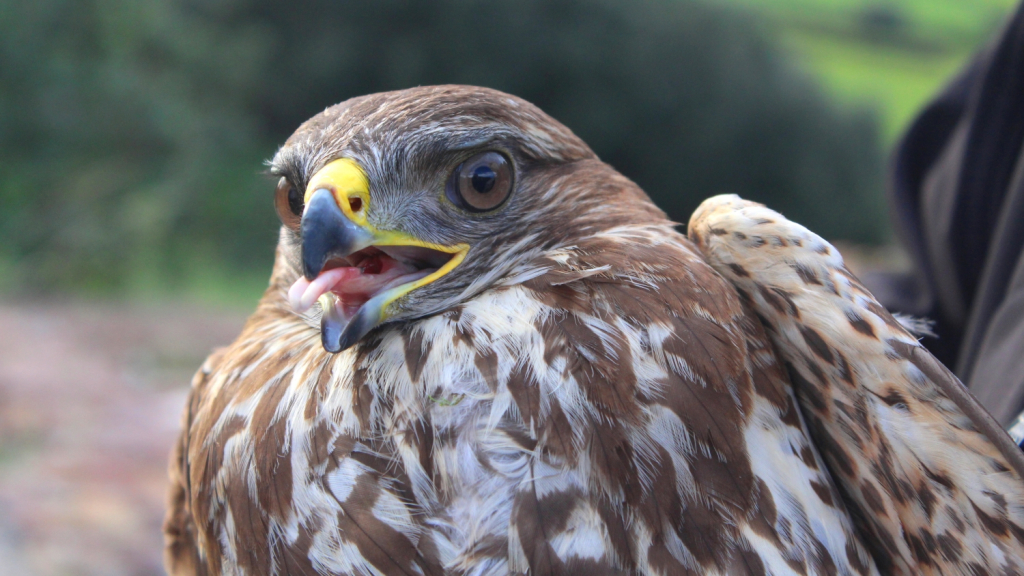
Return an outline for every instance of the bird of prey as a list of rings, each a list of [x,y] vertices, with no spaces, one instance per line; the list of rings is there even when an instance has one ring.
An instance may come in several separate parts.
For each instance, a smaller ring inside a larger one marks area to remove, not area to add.
[[[605,164],[571,131],[522,99],[488,89],[443,85],[358,97],[327,109],[302,125],[273,158],[277,209],[283,221],[270,285],[236,342],[212,354],[195,377],[172,460],[165,557],[171,575],[742,575],[1017,574],[1024,572],[1024,458],[954,378],[863,288],[828,242],[767,208],[729,196],[712,197],[697,210],[684,236],[637,186]]]

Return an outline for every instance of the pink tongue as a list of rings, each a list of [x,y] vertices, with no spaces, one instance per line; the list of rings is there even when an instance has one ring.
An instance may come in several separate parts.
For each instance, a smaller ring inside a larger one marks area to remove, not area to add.
[[[357,307],[373,296],[394,279],[417,272],[417,268],[387,257],[382,257],[380,273],[374,274],[365,273],[362,268],[350,267],[334,268],[323,272],[311,282],[302,276],[289,288],[288,296],[289,302],[296,311],[301,313],[306,311],[325,293],[332,292],[338,295],[345,307]]]

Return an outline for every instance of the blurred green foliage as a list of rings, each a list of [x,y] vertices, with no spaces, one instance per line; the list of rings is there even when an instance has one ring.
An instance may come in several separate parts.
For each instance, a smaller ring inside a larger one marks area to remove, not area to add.
[[[94,293],[182,290],[198,285],[223,287],[228,292],[266,280],[276,238],[271,182],[260,175],[262,163],[299,123],[327,106],[355,95],[425,84],[460,83],[492,86],[529,99],[573,129],[604,159],[641,184],[670,215],[683,223],[702,198],[727,190],[764,202],[830,237],[870,242],[884,238],[886,223],[881,197],[881,152],[875,120],[869,112],[846,112],[832,105],[813,81],[795,68],[757,22],[739,12],[685,0],[604,1],[600,0],[363,0],[38,0],[0,3],[0,278],[6,289],[36,293],[49,290]]]
[[[783,44],[793,52],[808,69],[821,79],[830,95],[843,105],[873,107],[879,114],[885,144],[892,145],[922,107],[950,78],[980,46],[993,37],[1017,0],[715,0],[720,3],[753,11],[772,27]]]

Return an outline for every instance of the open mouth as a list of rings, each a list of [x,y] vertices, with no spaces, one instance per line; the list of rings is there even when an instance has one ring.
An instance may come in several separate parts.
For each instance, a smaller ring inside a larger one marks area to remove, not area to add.
[[[335,353],[350,348],[374,328],[394,317],[398,310],[392,304],[407,294],[443,277],[459,265],[469,252],[470,246],[464,243],[445,245],[427,242],[400,230],[377,229],[368,219],[370,199],[369,182],[363,169],[352,159],[340,158],[330,162],[316,173],[307,186],[300,223],[302,276],[288,289],[288,300],[296,312],[305,313],[318,301],[322,308],[320,323],[321,341],[326,352]]]
[[[289,302],[297,312],[304,312],[325,295],[333,295],[335,309],[345,321],[350,320],[367,301],[392,289],[415,283],[437,272],[456,255],[419,246],[371,246],[343,258],[336,258],[328,261],[315,279],[311,282],[302,275],[289,290]],[[323,302],[326,311],[329,302]]]

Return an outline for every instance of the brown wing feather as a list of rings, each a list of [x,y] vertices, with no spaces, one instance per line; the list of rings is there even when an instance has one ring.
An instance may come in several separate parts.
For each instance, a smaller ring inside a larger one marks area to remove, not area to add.
[[[513,519],[523,541],[542,547],[531,556],[530,567],[538,574],[582,573],[549,564],[552,535],[566,530],[566,497],[596,508],[609,525],[621,525],[622,542],[610,544],[622,566],[640,573],[689,574],[801,572],[867,574],[877,573],[845,517],[845,510],[808,438],[786,378],[759,323],[725,283],[693,253],[691,246],[668,228],[637,229],[621,236],[610,234],[584,242],[562,257],[538,263],[550,272],[524,284],[538,300],[561,312],[540,326],[547,347],[544,359],[555,367],[564,358],[567,380],[580,387],[585,405],[570,405],[571,412],[593,415],[580,429],[583,439],[579,452],[552,460],[543,457],[551,443],[559,455],[566,442],[551,442],[545,426],[553,427],[556,419],[542,419],[538,451],[545,463],[567,475],[591,479],[581,490],[559,492],[543,501],[528,491],[522,500],[523,510],[541,510],[526,522]],[[782,454],[769,454],[755,446],[783,446]],[[815,520],[829,525],[825,533],[815,533],[810,526]],[[678,425],[676,442],[666,438],[665,429]],[[608,327],[599,333],[592,329],[596,320]],[[644,382],[660,370],[656,383]]]
[[[689,234],[715,269],[732,282],[758,314],[789,370],[813,436],[883,572],[917,574],[1021,573],[1024,568],[1024,459],[1001,430],[947,369],[935,360],[871,295],[845,267],[839,253],[820,237],[771,210],[733,196],[718,196],[704,202],[690,221]]]
[[[167,511],[163,527],[165,539],[164,559],[167,572],[171,576],[205,576],[209,573],[200,553],[196,526],[192,513],[190,477],[188,460],[189,456],[189,433],[193,419],[193,414],[204,391],[211,371],[224,351],[219,349],[211,355],[193,378],[192,387],[181,421],[183,432],[173,447],[169,464],[169,474],[170,486]]]

